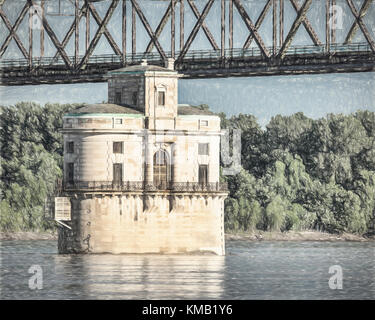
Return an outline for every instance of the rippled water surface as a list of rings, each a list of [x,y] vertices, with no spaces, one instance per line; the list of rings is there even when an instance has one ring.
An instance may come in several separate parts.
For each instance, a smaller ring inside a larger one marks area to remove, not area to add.
[[[227,256],[200,255],[58,255],[56,241],[1,241],[1,299],[375,299],[375,242],[256,242],[234,241],[227,242]],[[333,290],[329,288],[328,281],[331,276],[328,272],[331,265],[341,265],[343,272],[343,290]],[[27,272],[32,265],[40,265],[43,272],[43,288],[39,290],[29,290],[29,279],[32,275]]]

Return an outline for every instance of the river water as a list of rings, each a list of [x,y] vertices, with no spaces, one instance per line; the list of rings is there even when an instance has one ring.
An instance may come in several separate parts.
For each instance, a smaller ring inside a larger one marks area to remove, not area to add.
[[[1,299],[375,299],[375,242],[265,242],[227,241],[227,256],[203,255],[111,255],[107,254],[87,255],[57,255],[56,241],[1,241]],[[329,270],[334,264],[342,268],[342,289],[331,289],[329,285],[330,276],[339,276],[337,269],[330,275]],[[37,276],[41,289],[30,289],[29,282],[35,285],[36,281],[29,281],[33,274],[28,272],[30,267],[35,265],[39,266]]]

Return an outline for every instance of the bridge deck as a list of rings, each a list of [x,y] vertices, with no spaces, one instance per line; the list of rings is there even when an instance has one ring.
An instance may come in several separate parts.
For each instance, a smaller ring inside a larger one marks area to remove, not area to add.
[[[222,77],[279,75],[354,72],[362,72],[375,71],[375,54],[368,43],[359,43],[346,45],[331,44],[328,52],[324,45],[318,46],[290,46],[282,59],[277,55],[266,58],[258,48],[240,49],[227,49],[223,54],[220,50],[194,51],[189,51],[182,60],[176,60],[175,69],[184,74],[184,78],[211,78]],[[0,85],[48,84],[61,83],[100,82],[106,81],[105,75],[107,71],[129,65],[139,64],[142,59],[147,59],[149,64],[164,65],[163,61],[158,53],[127,55],[125,61],[118,55],[107,55],[91,56],[86,66],[80,69],[73,66],[69,68],[60,57],[54,58],[33,58],[31,68],[27,59],[0,60]],[[171,52],[166,52],[168,57],[172,56]],[[278,48],[273,52],[279,52]]]

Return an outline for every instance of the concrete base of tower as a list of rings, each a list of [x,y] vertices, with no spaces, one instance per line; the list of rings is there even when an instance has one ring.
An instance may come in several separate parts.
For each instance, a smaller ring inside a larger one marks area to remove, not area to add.
[[[71,230],[59,228],[58,248],[60,253],[112,253],[116,254],[127,253],[161,253],[168,254],[210,252],[220,255],[225,255],[224,224],[224,200],[227,195],[226,193],[159,193],[150,193],[106,194],[77,194],[71,197]]]

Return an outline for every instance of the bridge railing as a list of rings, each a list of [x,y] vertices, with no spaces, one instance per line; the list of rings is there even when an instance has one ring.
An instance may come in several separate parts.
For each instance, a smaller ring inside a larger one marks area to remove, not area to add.
[[[227,49],[224,50],[224,56],[221,55],[221,50],[194,50],[187,52],[182,61],[185,62],[202,60],[215,60],[253,57],[262,57],[262,53],[258,46],[246,49],[241,48]],[[313,45],[309,46],[291,46],[286,50],[286,55],[326,54],[328,53],[332,54],[336,52],[343,52],[358,53],[363,52],[367,53],[372,51],[369,43],[354,43],[349,45],[335,44],[331,44],[329,50],[325,45],[317,46]],[[151,62],[162,64],[162,60],[158,52],[147,53],[127,54],[124,63],[121,56],[110,54],[96,55],[89,57],[88,64],[100,65],[101,64],[105,65],[109,64],[113,65],[118,64],[119,66],[124,65],[129,65],[139,63],[142,59],[146,59]],[[66,64],[60,56],[55,57],[36,57],[32,59],[32,67],[55,66],[62,66]],[[15,68],[22,68],[29,67],[29,61],[24,58],[19,59],[0,59],[0,69]],[[167,57],[172,57],[172,52],[165,52]],[[69,56],[70,61],[75,62],[75,56]],[[275,47],[276,54],[280,51],[280,47]],[[273,47],[266,48],[273,53]],[[180,54],[180,52],[174,53],[177,58]],[[82,60],[83,56],[79,56],[78,61]]]

